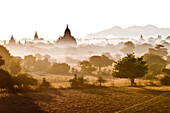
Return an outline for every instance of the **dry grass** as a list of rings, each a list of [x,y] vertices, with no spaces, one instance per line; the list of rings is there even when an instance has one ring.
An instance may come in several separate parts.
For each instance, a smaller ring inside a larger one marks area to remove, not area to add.
[[[95,112],[110,113],[122,110],[134,105],[138,104],[150,99],[154,98],[163,93],[165,93],[163,91],[159,91],[151,90],[139,87],[123,87],[115,88],[117,87],[114,87],[110,88],[104,88],[82,89],[65,89],[34,92],[25,93],[21,94],[10,95],[4,94],[3,97],[1,93],[0,102],[0,112],[15,113],[26,113],[30,112],[33,113],[46,112],[63,113],[73,113],[77,112],[81,113],[90,112]],[[152,111],[156,106],[157,112],[161,111],[166,112],[170,107],[169,99],[170,101],[169,95],[168,98],[164,99],[161,103],[157,103],[150,108],[144,108],[139,112],[147,112],[144,110]]]
[[[46,78],[55,88],[67,88],[65,89],[56,89],[31,92],[19,94],[13,94],[11,95],[3,93],[0,94],[0,113],[38,113],[74,113],[76,112],[83,113],[87,112],[92,113],[96,112],[109,113],[120,111],[136,105],[142,103],[151,99],[155,100],[151,103],[142,104],[141,106],[135,107],[132,109],[128,109],[127,112],[170,112],[170,93],[158,100],[161,102],[157,102],[154,98],[155,98],[164,93],[170,91],[170,87],[166,86],[158,87],[154,86],[136,87],[126,87],[130,85],[129,80],[125,79],[114,79],[111,77],[104,77],[107,79],[107,83],[103,84],[106,86],[111,86],[114,84],[115,87],[98,88],[82,89],[67,89],[70,85],[68,81],[74,76],[70,75],[52,75],[48,74],[42,75],[33,74],[32,76],[40,81],[41,84],[42,78]],[[98,77],[90,76],[85,76],[85,78],[89,80],[89,83],[94,84]],[[139,85],[143,85],[150,81],[143,80],[137,79],[136,82]]]

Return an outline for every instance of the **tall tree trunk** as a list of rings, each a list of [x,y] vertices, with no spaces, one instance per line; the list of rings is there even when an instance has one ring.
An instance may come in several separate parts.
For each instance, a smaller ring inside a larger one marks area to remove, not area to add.
[[[101,67],[99,67],[99,75],[101,75]]]

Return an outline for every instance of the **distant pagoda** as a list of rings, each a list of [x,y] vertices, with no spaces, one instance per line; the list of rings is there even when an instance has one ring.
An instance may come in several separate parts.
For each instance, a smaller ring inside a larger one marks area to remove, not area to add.
[[[37,31],[35,31],[34,40],[39,40],[37,33]]]
[[[9,40],[9,44],[16,44],[15,40],[13,36],[14,35],[11,35],[11,39]]]
[[[65,30],[64,35],[63,37],[59,37],[59,38],[56,42],[56,44],[58,44],[62,46],[77,46],[77,44],[76,40],[72,35],[71,37],[71,32],[69,28],[68,27],[68,23],[67,26]]]

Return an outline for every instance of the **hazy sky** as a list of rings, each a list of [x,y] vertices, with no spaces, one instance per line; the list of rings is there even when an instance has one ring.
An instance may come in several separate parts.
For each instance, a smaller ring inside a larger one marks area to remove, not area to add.
[[[0,40],[8,40],[13,33],[15,39],[20,39],[25,37],[28,38],[33,38],[36,29],[40,38],[42,37],[46,39],[57,39],[59,35],[63,35],[67,22],[71,30],[73,37],[78,38],[85,37],[87,34],[96,32],[110,28],[116,25],[120,26],[124,28],[134,25],[139,25],[144,26],[148,24],[152,24],[158,27],[170,28],[170,15],[169,10],[170,0],[0,0]]]

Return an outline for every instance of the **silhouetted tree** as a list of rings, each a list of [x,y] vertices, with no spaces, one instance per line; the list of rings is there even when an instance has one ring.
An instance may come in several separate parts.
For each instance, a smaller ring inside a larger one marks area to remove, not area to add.
[[[21,67],[20,62],[16,61],[16,59],[14,57],[10,62],[8,68],[11,74],[15,75],[21,71]]]
[[[168,55],[166,60],[169,65],[170,63],[170,55]]]
[[[20,87],[29,88],[29,86],[37,85],[37,80],[31,77],[29,74],[25,73],[18,73],[15,78],[16,86],[17,84],[19,88]]]
[[[99,67],[99,76],[101,73],[101,69],[102,67],[106,67],[110,65],[111,66],[113,62],[113,60],[112,60],[107,57],[103,55],[101,56],[93,56],[89,58],[91,63],[95,66]]]
[[[49,63],[47,58],[46,58],[42,60],[37,60],[34,66],[34,71],[41,71],[45,72],[49,70],[50,64],[51,66],[50,61]]]
[[[5,61],[1,55],[0,57],[0,66],[4,65],[5,63]]]
[[[149,65],[156,63],[159,63],[165,66],[166,66],[166,62],[161,56],[154,54],[150,53],[146,53],[145,55],[144,53],[144,60],[148,62],[146,63]]]
[[[170,77],[167,75],[166,75],[160,79],[161,84],[164,85],[170,85]]]
[[[113,77],[124,78],[129,78],[131,81],[131,86],[136,85],[134,81],[136,77],[137,78],[142,77],[147,73],[148,69],[148,64],[147,66],[146,61],[143,60],[143,57],[135,58],[135,55],[133,54],[127,54],[127,56],[126,56],[119,61],[114,65],[114,69],[112,75]]]
[[[103,77],[99,76],[97,80],[97,81],[99,84],[99,86],[101,86],[103,82],[104,84],[106,81]]]
[[[164,73],[168,75],[170,75],[170,69],[163,68],[162,71]]]
[[[14,81],[11,75],[6,71],[2,69],[0,69],[0,88],[2,89],[6,88],[4,89],[8,89],[9,92],[14,92]]]
[[[149,72],[152,72],[154,74],[159,74],[164,67],[166,66],[166,62],[161,56],[154,54],[150,53],[146,53],[145,55],[144,53],[144,60],[148,62],[147,63],[149,67]]]
[[[32,71],[33,70],[36,63],[36,57],[35,57],[32,55],[27,55],[29,56],[25,56],[24,59],[24,68],[28,71]]]
[[[71,87],[82,87],[88,84],[86,83],[88,82],[86,78],[85,80],[83,76],[79,77],[78,78],[76,74],[74,74],[74,78],[69,80],[69,81],[71,85]]]
[[[160,74],[162,70],[164,67],[164,65],[159,63],[154,63],[150,65],[149,66],[149,71],[153,73],[155,75]]]
[[[57,63],[53,64],[53,65],[49,71],[49,73],[58,74],[68,74],[69,70],[70,70],[70,66],[68,64],[64,63]]]
[[[160,45],[158,45],[154,48],[149,48],[149,53],[151,53],[164,57],[162,56],[167,56],[168,52],[167,53],[167,48],[166,48],[162,45],[158,44]]]
[[[96,70],[96,68],[92,66],[91,62],[85,60],[81,62],[80,61],[79,65],[81,68],[81,72],[84,74],[92,74],[92,72]]]
[[[1,44],[0,47],[0,55],[4,58],[5,62],[4,68],[5,67],[6,69],[9,63],[12,58],[12,57],[9,52],[6,48],[7,47],[2,46]]]
[[[124,43],[124,47],[119,51],[123,52],[125,55],[128,54],[133,53],[135,48],[135,45],[130,41]]]

